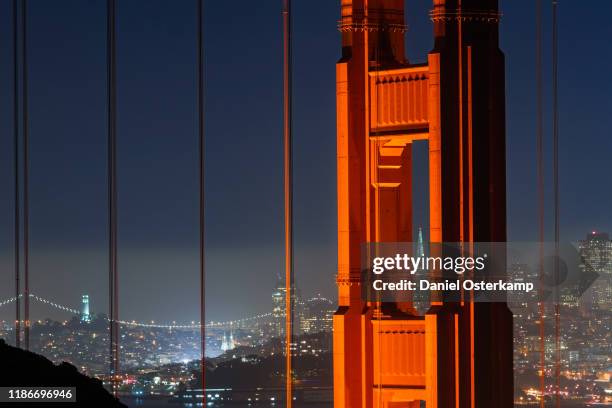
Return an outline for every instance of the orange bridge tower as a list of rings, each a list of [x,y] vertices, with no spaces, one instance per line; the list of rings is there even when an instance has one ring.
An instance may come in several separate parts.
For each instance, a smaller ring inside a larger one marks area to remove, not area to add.
[[[412,144],[426,140],[429,151],[429,184],[430,242],[506,242],[505,121],[504,56],[500,50],[498,32],[500,15],[497,0],[434,0],[430,14],[434,28],[435,44],[425,64],[411,64],[405,56],[404,0],[341,0],[342,56],[337,65],[338,286],[339,308],[334,317],[334,399],[336,408],[413,408],[425,401],[427,408],[509,408],[513,406],[512,315],[505,303],[435,302],[425,316],[418,316],[409,304],[367,303],[361,296],[360,277],[362,245],[367,242],[412,242]]]

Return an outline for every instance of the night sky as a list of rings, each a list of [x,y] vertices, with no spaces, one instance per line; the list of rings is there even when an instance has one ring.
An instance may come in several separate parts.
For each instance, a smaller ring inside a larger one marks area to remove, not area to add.
[[[198,319],[197,222],[198,218],[196,106],[195,0],[118,0],[118,132],[120,313],[123,319],[189,321]],[[280,1],[205,1],[206,90],[207,302],[209,320],[235,318],[271,310],[271,292],[283,267],[282,188],[282,49]],[[31,151],[31,292],[76,307],[82,294],[89,293],[94,313],[107,311],[106,146],[106,2],[101,0],[28,0]],[[294,0],[294,108],[296,279],[302,294],[334,297],[336,265],[335,63],[339,56],[338,1]],[[563,240],[576,240],[592,229],[612,231],[612,191],[609,177],[612,148],[612,81],[611,26],[608,20],[612,7],[608,1],[599,0],[586,4],[576,1],[560,1],[560,105],[561,223]],[[536,240],[535,86],[534,1],[503,0],[502,47],[507,56],[508,227],[510,240]],[[12,1],[0,1],[0,300],[13,296],[13,246]],[[432,43],[429,0],[408,1],[407,53],[412,62],[424,62]],[[32,317],[68,317],[33,303]],[[415,205],[415,225],[427,225],[424,205]],[[546,75],[550,72],[550,25],[546,24]],[[550,115],[547,111],[547,151],[551,152]],[[423,175],[414,185],[417,196],[424,192]],[[0,318],[10,318],[13,308],[0,308]],[[414,164],[417,173],[426,166],[420,158]],[[423,157],[423,145],[415,153]]]

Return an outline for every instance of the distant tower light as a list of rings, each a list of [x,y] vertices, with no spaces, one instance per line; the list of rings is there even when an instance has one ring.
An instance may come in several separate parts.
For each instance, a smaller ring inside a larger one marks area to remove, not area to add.
[[[82,322],[87,322],[87,323],[91,322],[90,307],[89,300],[89,296],[87,295],[83,295],[82,298],[81,319]]]

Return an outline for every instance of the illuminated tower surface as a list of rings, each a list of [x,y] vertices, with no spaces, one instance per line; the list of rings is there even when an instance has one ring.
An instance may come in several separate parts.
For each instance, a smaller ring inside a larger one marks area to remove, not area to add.
[[[89,295],[82,295],[81,320],[81,321],[86,322],[87,322],[91,321],[90,306],[89,301]]]
[[[334,317],[334,403],[337,408],[418,407],[425,400],[428,408],[510,408],[513,398],[512,346],[512,316],[505,303],[435,303],[424,317],[417,316],[411,304],[375,304],[365,302],[360,295],[361,246],[366,242],[412,242],[412,143],[427,141],[429,152],[429,185],[430,241],[435,242],[505,242],[506,236],[504,57],[499,48],[498,33],[499,17],[497,0],[434,0],[431,13],[435,42],[425,64],[411,64],[405,57],[404,0],[341,0],[342,57],[337,64],[338,273],[339,308]]]

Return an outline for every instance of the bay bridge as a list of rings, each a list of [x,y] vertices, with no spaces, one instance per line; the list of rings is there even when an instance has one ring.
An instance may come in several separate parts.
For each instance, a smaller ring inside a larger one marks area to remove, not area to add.
[[[170,323],[155,323],[155,321],[134,321],[118,320],[117,323],[122,326],[150,328],[174,330],[201,330],[201,322],[178,323],[174,321]],[[262,322],[270,320],[274,315],[272,312],[268,312],[232,320],[220,321],[211,321],[205,324],[204,328],[218,328],[222,329],[239,328],[245,323]],[[61,304],[48,299],[43,298],[30,292],[29,298],[45,306],[52,308],[78,316],[82,316],[82,311],[70,306]],[[23,299],[23,293],[17,297],[13,297],[0,301],[0,309],[16,303],[18,299]],[[106,321],[111,321],[107,317]],[[26,323],[23,320],[21,324]]]

